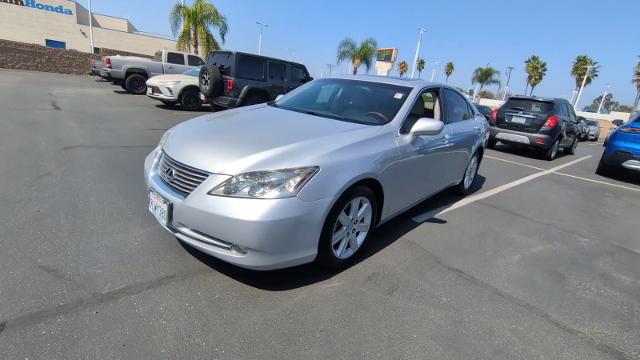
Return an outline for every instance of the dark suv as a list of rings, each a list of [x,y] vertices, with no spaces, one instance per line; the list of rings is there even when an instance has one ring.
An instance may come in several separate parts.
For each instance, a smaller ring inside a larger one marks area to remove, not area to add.
[[[550,99],[519,96],[510,98],[499,109],[493,110],[489,118],[490,126],[490,136],[487,147],[493,148],[498,141],[507,144],[527,147],[539,150],[547,160],[554,160],[561,146],[566,154],[574,154],[578,143],[577,122],[577,117],[570,103],[563,99]]]
[[[312,80],[305,66],[301,64],[278,59],[251,54],[232,51],[214,51],[209,54],[206,64],[202,66],[199,76],[199,86],[205,102],[210,103],[213,108],[219,108],[223,109],[262,103],[273,100],[279,95],[285,94],[303,84]]]

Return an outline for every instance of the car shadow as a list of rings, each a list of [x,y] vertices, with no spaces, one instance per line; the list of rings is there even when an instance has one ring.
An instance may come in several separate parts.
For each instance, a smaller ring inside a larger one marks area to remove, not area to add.
[[[117,94],[121,94],[134,95],[125,90],[124,90],[117,89],[112,91]]]
[[[204,113],[209,112],[209,108],[207,107],[202,106],[195,110],[187,110],[183,108],[179,105],[168,105],[161,103],[155,105],[156,108],[167,110],[171,110],[180,111],[188,113]]]
[[[501,144],[496,144],[493,150],[504,153],[525,157],[537,159],[543,159],[542,153],[526,147],[517,146]],[[559,159],[568,156],[564,152],[562,148],[558,152],[555,159]]]
[[[213,269],[235,280],[256,288],[268,291],[284,291],[307,286],[327,280],[369,258],[381,251],[423,223],[434,224],[429,226],[446,225],[448,221],[435,217],[437,213],[451,206],[464,197],[458,194],[454,189],[450,188],[443,191],[413,207],[377,228],[371,235],[352,263],[346,268],[336,271],[329,271],[320,267],[313,263],[280,270],[266,271],[249,270],[235,266],[208,255],[181,242],[181,246],[196,259]],[[470,195],[480,191],[486,181],[485,177],[478,174]],[[422,221],[417,221],[413,218],[425,219]]]
[[[617,168],[611,170],[609,174],[603,175],[599,174],[598,176],[601,176],[605,178],[618,181],[640,186],[640,177],[638,176],[638,172],[636,172],[622,168]]]

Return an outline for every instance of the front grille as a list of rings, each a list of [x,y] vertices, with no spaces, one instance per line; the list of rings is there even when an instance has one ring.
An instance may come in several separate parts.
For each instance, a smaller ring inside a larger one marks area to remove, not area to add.
[[[185,196],[189,195],[194,190],[210,175],[207,172],[190,167],[176,161],[163,152],[159,162],[159,175],[164,182],[175,191]]]

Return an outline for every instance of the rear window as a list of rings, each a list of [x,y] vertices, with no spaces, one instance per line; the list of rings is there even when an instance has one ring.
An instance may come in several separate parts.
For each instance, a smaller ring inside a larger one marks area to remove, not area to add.
[[[236,77],[253,80],[265,80],[265,68],[266,62],[264,59],[247,56],[239,56],[236,72]]]
[[[511,98],[504,104],[503,108],[507,110],[516,110],[533,113],[545,114],[551,112],[553,108],[553,102],[548,102],[526,99],[517,99]]]
[[[233,54],[228,52],[211,52],[208,58],[208,63],[215,66],[219,68],[220,72],[224,75],[231,75],[234,59]]]

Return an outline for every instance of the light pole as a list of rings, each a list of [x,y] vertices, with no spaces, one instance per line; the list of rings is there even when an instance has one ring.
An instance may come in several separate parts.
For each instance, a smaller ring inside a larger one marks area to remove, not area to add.
[[[571,94],[570,104],[573,104],[576,96],[577,95],[577,91],[572,89]]]
[[[436,68],[439,63],[440,62],[434,62],[432,72],[430,81],[433,82],[435,77],[435,72]]]
[[[89,21],[90,44],[91,48],[90,51],[91,49],[90,53],[93,54],[95,53],[95,49],[94,45],[93,34],[92,15],[91,0],[88,0]]]
[[[269,26],[268,24],[257,21],[256,20],[256,24],[260,27],[259,41],[258,46],[258,55],[262,54],[261,53],[261,47],[263,31],[265,28]]]
[[[504,89],[502,100],[504,101],[506,98],[507,92],[509,88],[511,73],[514,68],[513,66],[509,66],[507,67],[508,71],[508,75],[507,82]]]
[[[326,65],[327,67],[329,72],[329,76],[331,76],[332,72],[332,69],[336,66],[332,64],[328,64]]]
[[[583,91],[588,76],[591,70],[591,69],[595,67],[595,65],[589,65],[585,67],[587,68],[583,81],[579,90],[577,96],[573,105],[575,110],[577,110],[578,109],[579,101]]]
[[[603,94],[602,97],[601,101],[598,108],[597,112],[599,115],[604,104],[605,99],[607,95],[607,93],[610,87],[610,84],[607,84]]]
[[[413,67],[411,73],[410,78],[413,79],[415,72],[418,59],[419,51],[421,44],[422,36],[425,31],[426,33],[426,29],[424,27],[420,27],[418,28],[419,34],[419,38],[417,44],[416,50],[413,63]]]

